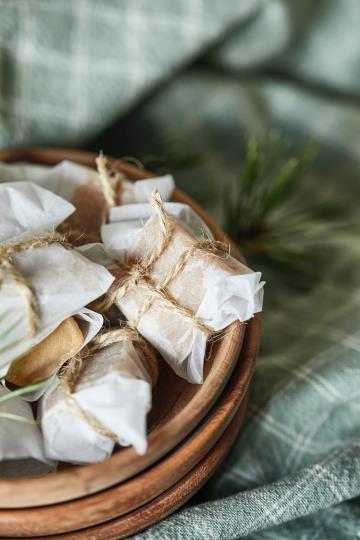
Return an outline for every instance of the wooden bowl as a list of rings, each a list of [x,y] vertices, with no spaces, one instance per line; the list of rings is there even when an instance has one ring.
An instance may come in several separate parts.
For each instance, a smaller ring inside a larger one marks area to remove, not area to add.
[[[40,538],[44,540],[58,540],[62,539],[73,540],[116,540],[129,537],[144,530],[165,518],[185,504],[205,483],[216,470],[225,458],[233,443],[244,419],[247,403],[246,395],[234,418],[220,439],[199,464],[195,467],[176,484],[149,503],[126,515],[95,526],[62,534],[45,534],[40,537],[27,531],[26,525],[23,521],[15,533],[2,534],[1,538]],[[91,506],[86,510],[91,513]],[[11,527],[6,527],[5,530],[11,530]]]
[[[198,465],[202,464],[200,469],[202,482],[211,476],[214,469],[207,460],[213,448],[218,445],[218,440],[222,441],[221,448],[229,448],[232,439],[227,430],[239,408],[243,418],[247,402],[248,386],[254,369],[259,341],[260,316],[256,316],[249,324],[240,358],[233,375],[215,406],[198,428],[187,439],[165,458],[138,476],[102,492],[76,500],[48,506],[22,509],[0,510],[0,537],[26,537],[62,534],[95,527],[101,524],[117,519],[126,534],[132,534],[136,532],[131,527],[145,528],[161,518],[164,513],[168,514],[175,510],[182,504],[200,487]],[[158,511],[148,512],[146,521],[140,520],[144,506],[156,509],[159,501],[163,501]],[[185,492],[181,490],[181,496],[172,488],[182,485],[185,478],[188,487]],[[170,490],[172,494],[170,498],[162,496]],[[235,425],[240,426],[238,417]]]
[[[171,488],[147,504],[133,512],[99,525],[68,533],[42,536],[41,539],[48,540],[64,539],[71,540],[116,540],[129,537],[150,527],[168,516],[180,508],[198,491],[215,472],[221,463],[226,457],[238,433],[245,416],[247,401],[247,395],[243,401],[233,420],[226,430],[221,438],[200,463]]]
[[[20,508],[53,504],[78,498],[100,491],[137,475],[163,457],[195,429],[217,400],[230,376],[239,355],[245,332],[245,326],[237,322],[232,324],[222,338],[214,344],[211,356],[206,366],[206,376],[203,385],[192,385],[174,375],[165,363],[161,363],[161,370],[152,412],[149,418],[148,450],[144,456],[140,456],[131,448],[123,448],[116,452],[106,461],[93,465],[70,467],[50,475],[25,478],[0,480],[0,508]],[[94,167],[95,155],[85,152],[36,148],[20,150],[5,150],[0,152],[0,160],[9,162],[22,161],[53,165],[63,160],[68,159],[89,166]],[[228,241],[224,234],[213,222],[205,212],[201,209],[187,196],[176,189],[173,200],[186,203],[193,207],[206,223],[217,239]],[[129,179],[145,178],[152,175],[129,164],[114,161],[114,165],[124,172]],[[233,249],[232,254],[240,258],[238,251]]]
[[[206,482],[214,473],[229,452],[244,419],[247,403],[246,397],[230,425],[226,430],[223,436],[215,446],[200,463],[175,485],[150,503],[127,515],[97,526],[62,535],[54,535],[41,537],[45,540],[65,539],[70,540],[117,540],[129,537],[150,527],[165,518],[185,504]]]

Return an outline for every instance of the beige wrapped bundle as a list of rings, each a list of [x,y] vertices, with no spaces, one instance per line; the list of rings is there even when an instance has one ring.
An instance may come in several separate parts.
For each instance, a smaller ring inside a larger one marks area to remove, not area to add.
[[[133,221],[114,223],[102,227],[102,235],[105,248],[115,259],[120,260],[117,277],[103,303],[97,305],[99,310],[105,309],[114,302],[129,321],[129,325],[135,327],[161,354],[179,375],[194,383],[201,383],[203,379],[203,366],[208,339],[236,320],[245,321],[261,310],[263,284],[260,280],[261,274],[253,272],[230,256],[227,250],[217,242],[199,239],[177,219],[164,210],[159,193],[153,195],[154,215],[142,226]]]
[[[96,337],[89,347],[85,356],[73,359],[60,377],[48,390],[40,400],[39,418],[43,435],[46,456],[51,459],[76,463],[92,463],[100,461],[109,456],[117,443],[124,446],[133,445],[140,454],[145,453],[147,445],[146,438],[146,418],[151,406],[152,387],[156,384],[158,373],[157,360],[153,350],[134,329],[122,328],[109,331]]]

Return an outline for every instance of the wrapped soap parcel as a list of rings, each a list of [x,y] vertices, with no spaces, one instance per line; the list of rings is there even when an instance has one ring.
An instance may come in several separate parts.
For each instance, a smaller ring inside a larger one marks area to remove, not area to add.
[[[154,350],[134,329],[126,328],[112,329],[97,336],[83,355],[73,359],[43,396],[40,401],[39,414],[44,441],[46,456],[51,459],[75,463],[95,463],[103,460],[111,454],[116,444],[124,446],[132,445],[138,453],[144,454],[147,446],[146,433],[146,418],[151,406],[152,387],[156,384],[158,373],[157,359]]]
[[[7,386],[16,387],[27,387],[45,381],[50,384],[51,380],[59,371],[63,365],[81,351],[95,336],[99,332],[103,325],[103,317],[99,314],[86,308],[83,308],[74,315],[65,319],[46,337],[36,345],[27,353],[19,357],[12,361],[6,375],[5,379]],[[31,401],[36,400],[43,392],[47,385],[43,385],[37,392],[27,392],[24,398]]]
[[[94,241],[100,239],[100,226],[106,221],[109,208],[116,205],[149,202],[152,189],[158,189],[164,200],[169,200],[174,189],[174,182],[171,175],[140,180],[133,182],[126,179],[123,173],[109,165],[109,161],[102,155],[97,160],[98,170],[69,161],[64,161],[54,166],[39,165],[28,163],[0,163],[0,183],[17,183],[21,181],[25,183],[33,182],[53,192],[74,205],[76,210],[66,221],[62,228],[67,232],[73,230],[78,240]],[[82,235],[78,233],[86,233]]]
[[[103,311],[115,303],[128,320],[129,325],[135,327],[160,353],[178,375],[193,383],[201,383],[203,379],[203,368],[207,342],[235,321],[245,322],[262,309],[263,285],[260,273],[252,271],[229,255],[228,248],[210,239],[201,239],[165,210],[158,192],[154,192],[152,202],[154,213],[143,226],[131,212],[131,218],[126,221],[126,206],[123,210],[121,222],[107,224],[102,227],[102,237],[105,248],[118,263],[118,269],[111,268],[116,275],[116,279],[105,298],[95,303],[96,309]],[[148,207],[144,204],[144,217],[148,212]]]
[[[54,375],[60,364],[82,348],[101,328],[103,321],[102,316],[84,307],[105,292],[113,281],[113,276],[101,265],[93,263],[70,246],[61,234],[48,231],[55,227],[75,209],[71,204],[50,192],[32,184],[14,182],[11,186],[0,184],[0,208],[3,212],[0,224],[0,297],[0,334],[2,338],[2,347],[0,353],[0,376],[5,377],[10,367],[10,381],[21,386],[38,381],[41,366],[46,377]],[[36,347],[53,333],[57,334],[40,349],[36,351]],[[33,219],[31,229],[28,222],[32,213]],[[48,209],[53,209],[52,215],[48,214]],[[7,210],[2,206],[10,203]],[[51,358],[54,370],[49,365]],[[37,378],[31,379],[32,374]]]
[[[85,345],[102,326],[102,316],[84,308],[90,302],[102,295],[112,283],[113,277],[105,268],[88,260],[79,253],[65,244],[61,235],[53,233],[51,234],[14,243],[1,244],[0,249],[0,269],[1,273],[0,292],[1,315],[0,320],[0,332],[2,336],[2,349],[0,353],[0,376],[5,376],[12,362],[18,360],[30,351],[58,328],[62,322],[77,315],[77,325],[82,324],[83,342],[78,338],[74,351]],[[52,342],[61,348],[61,338]],[[72,329],[76,332],[75,320]],[[36,360],[36,355],[31,357]]]

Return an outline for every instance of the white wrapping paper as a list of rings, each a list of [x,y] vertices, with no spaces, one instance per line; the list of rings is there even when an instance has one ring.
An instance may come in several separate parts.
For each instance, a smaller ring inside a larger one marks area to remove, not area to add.
[[[121,203],[127,205],[137,203],[145,203],[149,201],[153,190],[157,189],[161,195],[164,201],[170,200],[175,186],[173,178],[170,174],[165,176],[150,178],[148,179],[138,180],[134,182],[125,181],[123,184]]]
[[[0,182],[15,182],[24,181],[36,183],[69,201],[76,199],[76,191],[86,184],[99,185],[98,174],[94,169],[69,161],[65,160],[54,166],[36,165],[29,163],[13,163],[9,164],[0,162]],[[122,189],[122,204],[140,203],[149,201],[152,190],[157,189],[165,201],[170,200],[174,187],[174,181],[171,175],[165,175],[165,176],[131,182],[125,180]]]
[[[228,255],[219,265],[213,257],[196,254],[188,260],[180,275],[169,284],[168,289],[173,299],[182,306],[191,309],[197,318],[215,331],[220,331],[236,320],[244,322],[262,309],[263,283],[259,272],[254,272]],[[206,333],[193,326],[191,322],[172,310],[167,310],[155,300],[148,311],[140,318],[137,329],[162,355],[179,375],[194,383],[201,383],[203,379],[203,368],[207,339]],[[142,228],[141,221],[149,216],[149,205],[144,205],[143,215],[139,206],[135,219],[130,207],[124,207],[120,213],[121,222],[113,222],[119,211],[113,212],[111,216],[112,223],[102,226],[102,238],[106,251],[114,258],[121,259],[125,256],[142,257],[152,250],[159,240],[159,229],[156,215],[149,219]],[[159,260],[154,264],[150,272],[152,280],[160,282],[184,250],[196,241],[199,231],[192,226],[193,233],[192,238],[187,235],[192,218],[186,217],[186,228],[178,221],[179,229]],[[130,319],[137,313],[144,300],[144,294],[137,289],[133,289],[116,303],[126,317]],[[182,217],[193,212],[189,209],[182,209]]]
[[[122,445],[133,445],[139,454],[146,452],[146,416],[151,407],[151,379],[141,359],[141,354],[130,341],[124,341],[109,346],[83,361],[84,365],[80,379],[72,396],[84,411],[91,413],[101,424],[115,434]],[[61,385],[55,382],[40,400],[39,417],[44,439],[45,451],[48,458],[76,463],[92,463],[101,461],[111,454],[115,444],[113,440],[99,433],[66,402]]]
[[[89,182],[97,182],[97,174],[95,170],[75,163],[70,161],[63,161],[54,166],[40,165],[25,162],[7,163],[0,163],[0,182],[33,182],[49,190],[67,200],[71,200],[77,187]]]
[[[124,256],[132,249],[141,233],[143,225],[153,214],[153,208],[150,203],[140,204],[124,205],[115,207],[110,210],[109,220],[109,224],[103,226],[101,231],[103,243],[96,242],[83,245],[75,248],[81,253],[93,262],[104,265],[108,268],[114,266],[114,257]],[[213,235],[204,221],[196,214],[192,208],[185,204],[179,203],[168,202],[164,204],[165,211],[178,218],[189,233],[193,234],[198,238],[204,238],[213,239]],[[122,222],[124,222],[124,235],[122,235]]]
[[[45,456],[42,438],[39,426],[34,423],[30,424],[10,419],[7,419],[0,416],[0,462],[7,460],[18,460],[27,458],[31,458],[37,461],[44,462],[48,461]],[[0,402],[0,412],[4,412],[17,415],[30,421],[34,421],[33,413],[30,405],[20,397],[13,397],[4,402]],[[0,397],[11,394],[8,390],[0,385]],[[7,473],[7,466],[0,464],[0,476]],[[47,465],[41,467],[41,471],[47,470],[51,469],[51,464],[47,463]]]
[[[163,206],[166,211],[179,219],[182,223],[187,225],[193,233],[200,235],[205,233],[209,236],[211,236],[211,232],[205,223],[195,211],[191,207],[186,204],[177,202],[164,202]],[[109,218],[109,223],[118,223],[122,221],[134,221],[143,224],[153,215],[153,206],[149,203],[144,203],[140,204],[134,204],[127,206],[118,206],[111,208]]]
[[[70,215],[76,210],[73,205],[50,192],[30,182],[18,182],[16,183],[0,183],[0,242],[7,240],[13,240],[25,233],[31,233],[35,234],[38,230],[45,231],[55,228]]]
[[[153,206],[149,204],[138,204],[119,206],[110,209],[109,224],[102,227],[102,239],[107,251],[110,256],[112,252],[112,242],[114,242],[114,247],[113,254],[117,256],[122,251],[126,254],[132,247],[141,233],[143,224],[153,215]],[[167,212],[181,221],[182,225],[189,233],[194,235],[198,238],[213,238],[211,231],[205,223],[192,208],[185,204],[181,203],[166,202],[163,206]],[[124,236],[121,235],[122,226],[123,222]]]

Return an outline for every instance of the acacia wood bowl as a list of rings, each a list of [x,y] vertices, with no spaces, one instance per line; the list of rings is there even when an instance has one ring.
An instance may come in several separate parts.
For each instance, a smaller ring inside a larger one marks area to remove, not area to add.
[[[123,514],[148,501],[162,492],[152,486],[146,491],[140,501],[134,502],[133,492],[134,482],[139,481],[139,487],[145,470],[168,455],[192,433],[204,419],[221,394],[235,366],[241,349],[245,334],[251,330],[251,351],[246,353],[242,361],[247,367],[242,376],[242,392],[244,396],[250,380],[260,339],[260,319],[258,315],[246,325],[235,322],[227,329],[222,338],[215,343],[205,369],[205,382],[201,385],[192,385],[175,375],[165,363],[161,361],[159,380],[154,396],[153,405],[148,424],[148,450],[144,456],[139,456],[133,448],[123,448],[118,450],[107,460],[99,464],[80,466],[69,466],[55,473],[43,476],[0,480],[0,509],[39,507],[60,503],[91,495],[121,483],[124,487],[123,499]],[[91,153],[56,149],[33,148],[0,151],[0,160],[6,162],[26,161],[35,163],[53,165],[65,159],[71,160],[91,167],[95,165],[95,155]],[[229,415],[219,428],[217,435],[207,440],[203,440],[203,446],[194,444],[193,459],[188,459],[180,474],[174,476],[173,483],[177,482],[193,468],[219,438],[230,420]],[[189,204],[207,224],[217,240],[228,241],[225,235],[213,222],[208,215],[180,190],[176,190],[172,200]],[[149,177],[150,173],[117,160],[113,163],[131,180]],[[158,480],[163,490],[170,489],[170,483]],[[240,253],[232,245],[232,255],[242,260]],[[201,429],[191,435],[196,438],[201,433]],[[127,483],[133,488],[126,490]],[[238,395],[237,404],[242,400]]]

